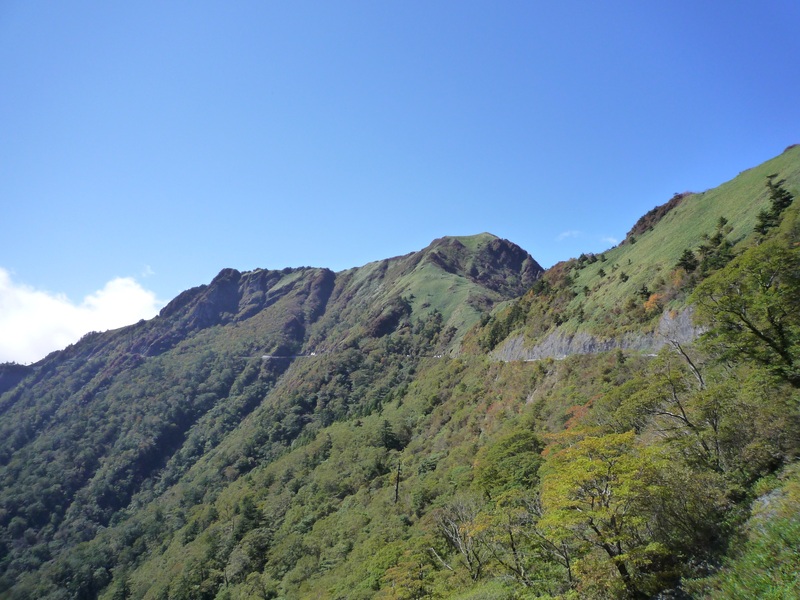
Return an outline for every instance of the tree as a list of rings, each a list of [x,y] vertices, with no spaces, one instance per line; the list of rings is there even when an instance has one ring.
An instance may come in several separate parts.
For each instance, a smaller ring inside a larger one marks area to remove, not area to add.
[[[762,210],[758,215],[755,230],[764,235],[769,229],[779,226],[783,211],[790,206],[794,198],[783,186],[786,180],[775,181],[777,174],[772,174],[767,177],[767,186],[769,191],[770,203],[769,209]]]
[[[487,544],[487,539],[489,534],[485,523],[479,518],[481,507],[480,503],[473,497],[457,497],[436,513],[435,520],[439,532],[448,544],[458,552],[473,581],[477,581],[481,576],[490,557],[490,550]]]
[[[481,449],[475,461],[475,481],[488,498],[514,488],[521,488],[525,489],[533,487],[538,481],[537,473],[541,460],[540,456],[542,445],[534,433],[527,430],[514,430]]]
[[[379,435],[380,439],[380,445],[389,450],[398,450],[402,448],[397,435],[394,431],[391,424],[388,420],[384,419],[382,423]]]
[[[558,592],[563,592],[574,586],[571,564],[575,544],[572,540],[553,539],[538,526],[542,513],[538,490],[514,488],[499,495],[492,504],[479,518],[486,528],[487,534],[482,540],[491,553],[493,571],[513,578],[523,586],[548,597]]]
[[[701,322],[710,328],[704,336],[706,343],[723,358],[739,359],[746,358],[762,365],[795,387],[800,387],[800,369],[796,363],[800,349],[800,249],[787,247],[779,240],[772,240],[748,250],[722,270],[711,276],[699,286],[693,295]]]
[[[644,308],[647,313],[650,313],[654,311],[661,311],[662,307],[663,295],[664,294],[652,293],[644,304]]]
[[[626,595],[633,598],[647,598],[642,586],[642,571],[650,561],[663,550],[657,543],[651,542],[647,530],[647,514],[645,507],[657,490],[657,470],[653,451],[636,445],[634,431],[626,433],[587,437],[565,448],[550,454],[542,469],[541,497],[544,514],[539,526],[556,540],[573,538],[583,542],[587,553],[593,548],[599,550],[613,566],[618,574]]]
[[[678,261],[676,266],[684,269],[687,273],[691,273],[698,267],[699,263],[697,258],[692,250],[687,248],[684,251],[681,257]]]
[[[705,242],[698,247],[698,251],[700,255],[699,267],[702,274],[706,275],[709,273],[722,268],[732,260],[733,256],[733,243],[729,240],[727,236],[732,230],[724,216],[721,216],[718,220],[715,231],[713,235],[703,234]]]
[[[688,462],[716,471],[720,469],[719,429],[722,410],[720,396],[725,396],[718,388],[709,391],[697,357],[693,358],[677,342],[673,342],[674,349],[665,348],[641,377],[633,380],[610,395],[610,400],[617,403],[613,421],[640,431],[651,430],[666,440],[673,446],[677,446]]]
[[[405,550],[397,557],[395,565],[386,569],[381,578],[381,588],[374,597],[378,600],[414,600],[431,597],[431,588],[437,567],[442,566],[441,558],[433,547],[433,540],[427,535],[410,540],[405,546]],[[446,564],[445,568],[453,568]]]

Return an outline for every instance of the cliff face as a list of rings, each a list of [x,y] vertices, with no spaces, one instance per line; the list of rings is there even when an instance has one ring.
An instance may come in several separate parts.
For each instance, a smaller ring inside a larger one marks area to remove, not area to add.
[[[130,351],[145,355],[155,355],[166,351],[194,333],[212,327],[244,322],[277,304],[281,310],[278,320],[285,320],[281,328],[295,331],[291,337],[299,344],[305,336],[305,328],[316,320],[324,310],[334,286],[335,274],[327,269],[302,268],[277,271],[259,270],[243,273],[233,269],[224,269],[207,285],[197,287],[182,293],[162,310],[158,318],[151,321],[145,333],[137,337]]]
[[[687,308],[677,312],[667,311],[662,314],[655,331],[630,333],[608,338],[601,338],[585,332],[568,333],[557,330],[547,335],[543,341],[531,347],[526,347],[522,335],[511,336],[492,353],[496,359],[506,361],[520,360],[525,361],[552,358],[560,359],[573,354],[591,354],[619,349],[651,353],[655,353],[664,346],[672,342],[687,344],[693,341],[702,333],[702,329],[695,325],[692,320],[692,308]]]

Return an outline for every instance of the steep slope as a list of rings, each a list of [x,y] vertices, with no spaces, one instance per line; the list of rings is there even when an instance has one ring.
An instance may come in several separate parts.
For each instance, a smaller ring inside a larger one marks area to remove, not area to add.
[[[452,329],[451,342],[456,342],[486,312],[499,302],[516,297],[525,292],[541,274],[542,269],[530,255],[514,244],[489,234],[475,236],[447,237],[436,240],[423,250],[403,256],[376,262],[337,274],[335,289],[332,294],[329,309],[320,321],[317,333],[312,334],[312,344],[320,344],[323,336],[328,344],[341,342],[364,334],[375,336],[384,335],[410,316],[425,318],[435,311],[439,314],[445,331]]]
[[[255,272],[244,276],[234,271],[223,271],[210,285],[190,290],[168,305],[156,319],[114,331],[90,334],[62,352],[54,353],[33,367],[33,373],[0,399],[1,431],[0,451],[4,560],[6,576],[35,565],[90,537],[107,525],[142,487],[151,486],[171,457],[179,456],[182,463],[172,469],[178,472],[193,461],[201,450],[186,447],[194,429],[200,427],[212,443],[255,407],[287,367],[285,362],[262,363],[248,359],[255,353],[298,350],[302,345],[305,329],[331,291],[333,274],[324,270],[308,269],[282,272]],[[246,381],[259,384],[244,391]]]
[[[759,578],[761,589],[794,590],[794,573],[744,563],[780,533],[787,536],[776,555],[791,568],[797,537],[796,505],[800,426],[797,367],[800,362],[800,208],[791,202],[772,215],[765,183],[779,181],[797,195],[798,154],[791,150],[753,172],[752,190],[738,182],[702,208],[688,195],[647,213],[619,249],[562,263],[539,276],[537,264],[514,244],[486,235],[435,240],[426,250],[339,273],[310,268],[242,273],[226,269],[210,284],[183,293],[155,319],[113,332],[97,333],[41,362],[0,400],[3,434],[0,440],[0,598],[266,599],[271,598],[583,598],[704,597]],[[622,339],[644,339],[670,311],[694,328],[683,309],[694,301],[708,335],[699,343],[653,352],[595,352]],[[487,351],[521,339],[526,351],[546,339],[572,341],[587,335],[587,352],[557,360],[497,362]],[[681,238],[672,258],[663,239],[647,240],[667,227],[667,234]],[[743,212],[737,210],[753,192],[758,205]],[[740,306],[746,306],[754,331],[741,320]],[[623,286],[635,277],[633,302]],[[764,532],[750,537],[748,523]],[[746,556],[735,554],[746,538]],[[679,247],[686,243],[696,264]],[[735,220],[747,213],[750,226]]]
[[[338,419],[375,410],[399,382],[410,377],[416,361],[452,347],[484,311],[523,292],[542,270],[528,254],[510,243],[487,234],[464,238],[443,238],[422,251],[336,274],[329,270],[309,268],[246,272],[225,269],[209,284],[186,291],[165,307],[156,319],[114,331],[88,334],[80,342],[37,363],[21,381],[0,398],[0,503],[2,587],[95,536],[130,510],[154,499],[183,477],[194,477],[190,469],[200,461],[237,474],[276,457],[305,431],[306,435]]]
[[[800,146],[791,146],[775,158],[741,173],[731,181],[702,193],[678,195],[661,207],[657,207],[640,219],[621,244],[597,255],[585,255],[554,267],[536,289],[520,302],[513,315],[505,314],[501,323],[491,322],[483,335],[484,347],[496,348],[495,355],[504,360],[521,360],[563,356],[573,353],[604,351],[617,348],[654,352],[670,339],[688,343],[700,332],[692,323],[686,295],[701,278],[720,266],[753,240],[759,213],[770,206],[768,176],[783,183],[783,187],[796,195],[800,192]],[[694,272],[679,267],[683,254],[691,251],[698,263]]]
[[[17,584],[14,594],[56,597],[51,584],[75,596],[113,598],[588,598],[703,597],[710,591],[764,576],[764,567],[741,569],[741,559],[714,579],[715,570],[743,536],[750,512],[782,495],[780,520],[786,550],[797,538],[792,508],[800,443],[800,411],[792,372],[767,364],[775,351],[765,344],[753,356],[741,345],[742,328],[702,309],[711,344],[663,351],[656,358],[626,351],[572,356],[560,361],[496,362],[475,348],[491,332],[502,342],[504,325],[521,323],[529,333],[548,336],[548,327],[576,323],[596,327],[594,335],[636,334],[653,327],[661,310],[634,323],[613,319],[595,324],[565,311],[576,298],[577,259],[548,270],[519,301],[510,303],[464,339],[460,355],[447,355],[454,339],[444,326],[459,311],[426,307],[427,300],[455,290],[453,278],[469,271],[460,246],[444,239],[420,254],[374,264],[336,282],[324,313],[310,328],[306,352],[296,357],[262,402],[216,445],[208,444],[207,430],[197,426],[189,448],[204,448],[199,458],[183,471],[168,463],[159,482],[139,492],[115,524]],[[734,220],[709,235],[706,265],[684,273],[671,301],[682,307],[690,290],[704,298],[747,289],[739,298],[763,313],[760,326],[782,332],[792,360],[800,347],[797,304],[800,212],[793,204],[771,229],[737,245],[723,243]],[[649,235],[682,204],[648,215],[638,236]],[[794,577],[769,568],[766,584],[792,590]],[[770,263],[769,286],[760,288],[751,266]],[[474,238],[457,241],[468,249],[481,244]]]

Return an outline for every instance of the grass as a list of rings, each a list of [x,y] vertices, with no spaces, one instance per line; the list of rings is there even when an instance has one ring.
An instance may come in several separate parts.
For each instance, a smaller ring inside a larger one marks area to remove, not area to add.
[[[702,243],[704,234],[714,234],[720,217],[725,217],[734,228],[728,237],[734,244],[747,240],[752,234],[758,213],[769,204],[766,183],[767,174],[778,173],[780,179],[786,179],[785,187],[796,196],[800,196],[800,145],[788,149],[781,155],[756,167],[740,173],[736,178],[714,189],[687,197],[649,231],[638,237],[635,243],[629,242],[602,252],[606,259],[572,272],[577,275],[573,288],[578,294],[568,308],[575,311],[582,304],[590,330],[603,330],[604,315],[623,305],[645,285],[651,290],[657,287],[659,277],[667,281],[684,249],[695,249]],[[591,290],[588,297],[582,291],[585,285]],[[601,268],[606,272],[605,278],[598,275]],[[622,282],[622,272],[629,278]]]
[[[487,300],[493,304],[504,300],[501,296],[466,278],[463,273],[449,273],[428,258],[428,254],[436,249],[438,241],[421,252],[371,263],[359,268],[339,273],[339,277],[353,277],[347,286],[356,290],[357,303],[374,306],[390,302],[393,298],[402,297],[410,301],[415,318],[426,318],[434,309],[441,313],[446,327],[455,327],[461,336],[480,319],[480,313],[474,303]],[[466,247],[469,253],[475,254],[496,238],[490,234],[485,233],[473,236],[462,236],[454,238]],[[460,338],[453,340],[453,346],[459,342]]]

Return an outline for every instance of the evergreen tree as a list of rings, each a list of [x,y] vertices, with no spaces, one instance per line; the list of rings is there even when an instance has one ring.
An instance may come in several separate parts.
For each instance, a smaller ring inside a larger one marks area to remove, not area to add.
[[[693,251],[687,248],[684,251],[676,266],[684,269],[688,273],[695,271],[699,264],[698,260]]]
[[[764,236],[769,229],[777,227],[780,223],[782,212],[791,205],[794,198],[792,194],[782,186],[786,180],[775,181],[777,174],[772,174],[767,177],[767,186],[769,191],[770,203],[769,209],[762,210],[758,215],[755,229]]]

